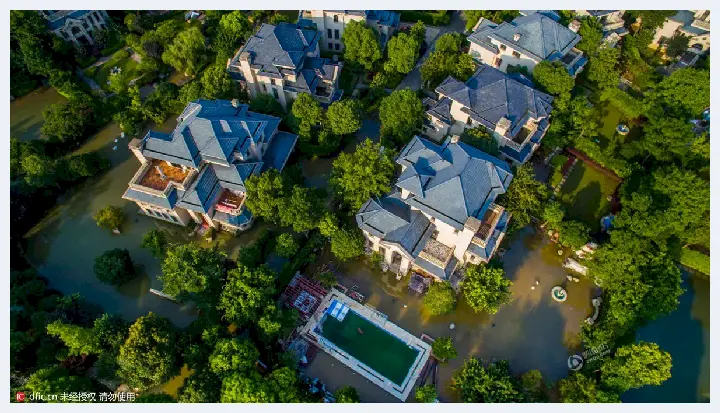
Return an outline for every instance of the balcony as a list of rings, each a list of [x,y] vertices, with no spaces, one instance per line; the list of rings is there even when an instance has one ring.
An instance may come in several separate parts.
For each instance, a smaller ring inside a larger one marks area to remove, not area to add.
[[[692,26],[701,29],[708,31],[710,31],[710,23],[711,22],[698,19],[697,19],[693,21]]]
[[[485,247],[489,238],[494,231],[500,218],[504,212],[504,208],[501,206],[493,203],[486,211],[481,221],[480,227],[473,237],[472,242],[482,247]]]
[[[216,210],[222,212],[233,215],[239,215],[242,211],[242,207],[244,203],[245,199],[245,195],[228,189],[224,189],[215,207]]]

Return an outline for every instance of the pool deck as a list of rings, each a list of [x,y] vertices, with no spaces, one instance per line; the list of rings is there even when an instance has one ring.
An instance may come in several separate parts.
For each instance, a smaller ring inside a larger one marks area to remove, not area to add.
[[[301,334],[320,348],[365,378],[395,397],[403,401],[407,399],[430,356],[431,346],[387,320],[385,315],[348,297],[337,290],[333,289],[323,300],[316,311],[301,330]],[[322,322],[326,312],[333,301],[337,301],[347,306],[353,311],[410,346],[418,350],[418,355],[401,384],[397,385],[340,348],[315,332],[318,324]]]

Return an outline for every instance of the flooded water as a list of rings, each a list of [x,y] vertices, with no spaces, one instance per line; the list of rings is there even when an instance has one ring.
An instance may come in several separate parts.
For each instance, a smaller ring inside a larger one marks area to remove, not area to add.
[[[424,334],[434,337],[448,336],[452,338],[460,357],[440,366],[438,374],[440,396],[446,401],[455,401],[455,395],[446,387],[453,372],[462,366],[465,356],[476,356],[485,360],[508,359],[514,372],[521,373],[531,369],[539,369],[547,380],[557,380],[567,375],[567,358],[577,344],[575,340],[582,320],[590,315],[592,284],[584,280],[567,284],[568,300],[561,304],[551,298],[550,291],[553,286],[565,284],[567,272],[560,265],[564,257],[558,256],[556,247],[529,229],[518,234],[510,243],[504,258],[506,274],[513,282],[511,304],[503,305],[496,315],[477,314],[460,298],[455,313],[444,316],[431,316],[423,312],[421,299],[407,290],[408,276],[398,281],[393,274],[370,270],[363,262],[356,261],[343,264],[339,268],[345,275],[338,281],[349,288],[357,284],[358,291],[365,295],[367,303],[387,315],[389,320],[417,336]],[[343,381],[348,372],[325,365],[312,370],[325,370],[326,381]],[[385,397],[382,390],[368,386],[363,401],[384,401]],[[314,360],[312,368],[316,363],[325,364],[322,359]],[[326,377],[336,370],[338,377]],[[328,358],[336,367],[340,363]],[[455,323],[455,329],[450,329],[450,323]],[[352,381],[362,381],[353,376]],[[538,280],[539,285],[531,289]]]
[[[23,141],[38,139],[42,137],[40,130],[43,123],[42,111],[48,105],[65,101],[66,99],[53,88],[49,87],[41,87],[30,93],[14,100],[10,102],[11,119],[10,126],[10,136],[15,137]]]

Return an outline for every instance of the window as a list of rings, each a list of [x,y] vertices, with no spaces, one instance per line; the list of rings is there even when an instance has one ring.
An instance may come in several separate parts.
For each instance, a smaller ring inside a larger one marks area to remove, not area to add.
[[[495,61],[495,67],[500,67],[502,64],[502,60],[501,58],[497,58]]]
[[[499,48],[501,51],[505,51],[506,49],[506,45],[502,44],[501,45],[500,43]]]
[[[274,85],[276,84],[276,80],[275,79],[271,79],[271,84]]]
[[[327,35],[329,39],[332,39],[332,29],[327,29]]]
[[[278,91],[274,88],[272,89],[273,93],[274,96],[276,100],[277,98],[278,100],[279,96]]]
[[[332,42],[328,42],[328,49],[331,50],[333,49],[333,44]]]
[[[520,53],[516,51],[513,51],[512,54],[512,56],[516,58],[520,58]]]
[[[340,43],[335,43],[335,50],[338,51],[340,50]]]
[[[335,36],[336,39],[340,39],[340,37],[339,30],[337,29],[334,30]]]
[[[333,20],[336,24],[338,21],[338,15],[334,15],[333,18]]]

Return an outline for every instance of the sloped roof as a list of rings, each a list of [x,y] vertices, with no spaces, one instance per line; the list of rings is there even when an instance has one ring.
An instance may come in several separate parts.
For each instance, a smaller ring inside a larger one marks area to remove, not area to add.
[[[308,53],[314,51],[321,34],[314,30],[302,28],[294,24],[284,22],[277,25],[263,24],[260,28],[246,43],[240,52],[248,52],[251,57],[251,64],[260,66],[264,72],[278,72],[277,67],[296,69],[300,67],[303,59]]]
[[[486,39],[493,39],[534,58],[538,61],[544,60],[556,52],[564,56],[581,40],[581,36],[549,17],[541,13],[536,13],[515,18],[511,23],[503,22],[498,25],[493,23],[482,24],[474,33],[469,36],[468,40],[482,46],[490,42]],[[520,37],[515,40],[516,34]]]
[[[448,139],[441,147],[416,135],[402,150],[396,161],[406,167],[397,182],[397,186],[411,193],[404,200],[398,191],[379,199],[372,199],[366,202],[356,216],[360,228],[387,241],[397,238],[396,232],[407,231],[414,221],[412,207],[453,227],[462,230],[468,218],[482,216],[487,208],[495,201],[496,197],[506,191],[513,177],[509,167],[506,163],[483,152],[461,142],[453,143]],[[412,255],[417,248],[408,249]],[[422,238],[417,238],[419,245]]]
[[[50,15],[52,16],[46,16],[46,19],[48,19],[48,25],[51,30],[56,30],[64,26],[68,19],[80,19],[89,13],[90,13],[94,10],[74,10],[70,12],[52,20],[49,19],[53,17],[60,14]]]
[[[436,89],[437,92],[459,103],[465,107],[463,111],[477,122],[492,130],[502,118],[506,118],[512,123],[506,134],[510,137],[515,136],[528,119],[542,119],[548,117],[552,110],[553,97],[534,89],[530,86],[490,66],[481,64],[477,71],[467,82],[463,83],[450,76],[443,81]],[[435,111],[435,106],[429,111]]]
[[[178,118],[178,124],[171,134],[149,131],[143,140],[141,149],[144,156],[163,160],[198,169],[202,160],[228,166],[233,163],[233,153],[238,152],[246,156],[248,150],[252,145],[268,139],[275,133],[280,122],[279,118],[248,111],[248,105],[233,106],[230,101],[214,100],[197,100],[188,104],[183,112]]]

